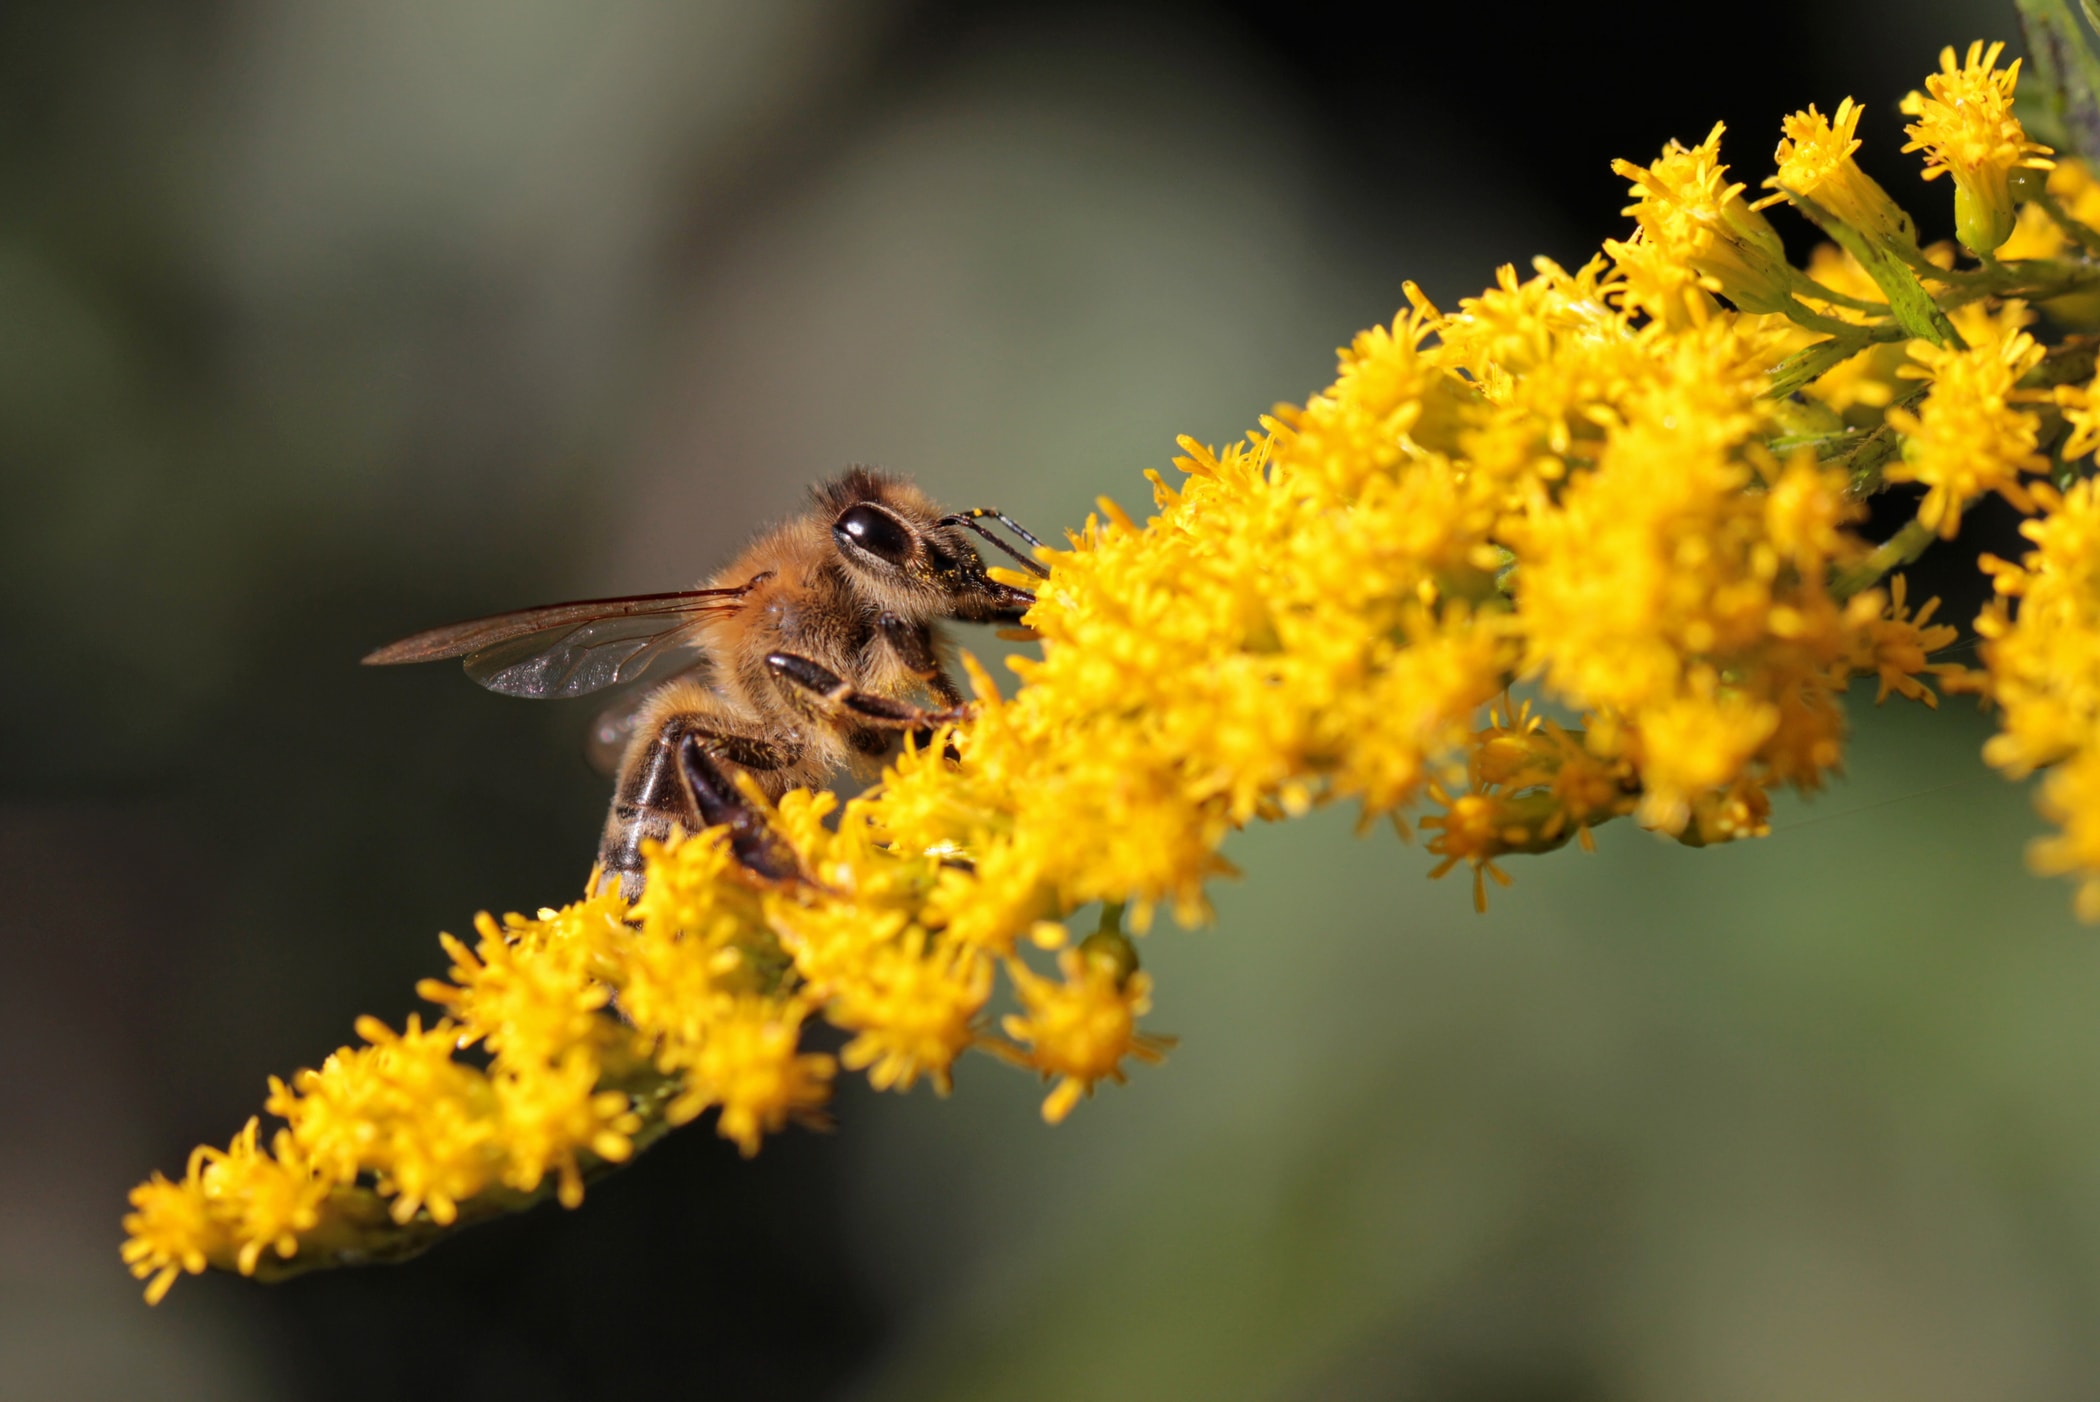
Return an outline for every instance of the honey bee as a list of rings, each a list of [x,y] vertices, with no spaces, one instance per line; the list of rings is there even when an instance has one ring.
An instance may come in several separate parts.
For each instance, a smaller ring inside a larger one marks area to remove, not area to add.
[[[437,628],[377,649],[362,660],[379,666],[461,657],[468,676],[499,694],[538,699],[574,697],[672,670],[659,684],[599,719],[592,742],[602,756],[618,755],[616,787],[597,856],[599,870],[632,900],[642,889],[642,842],[722,824],[743,869],[760,882],[800,880],[795,859],[737,787],[734,775],[745,772],[769,798],[823,782],[840,768],[866,773],[895,751],[906,733],[924,735],[967,714],[964,698],[942,663],[943,621],[1016,624],[1035,598],[1030,590],[991,579],[971,532],[1042,576],[1045,569],[981,523],[996,520],[1032,548],[1042,543],[1002,513],[987,507],[946,514],[908,480],[856,467],[812,492],[812,507],[762,535],[704,587],[681,592],[553,604]]]

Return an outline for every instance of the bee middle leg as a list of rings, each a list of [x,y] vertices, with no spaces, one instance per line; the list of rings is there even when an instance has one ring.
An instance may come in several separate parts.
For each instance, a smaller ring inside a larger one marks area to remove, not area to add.
[[[741,864],[762,880],[791,880],[799,873],[793,856],[737,788],[721,762],[759,772],[778,770],[798,758],[790,746],[721,729],[696,714],[673,714],[664,718],[643,746],[629,752],[599,846],[598,864],[605,876],[617,879],[627,900],[637,898],[643,886],[643,843],[667,840],[675,826],[689,833],[717,825],[728,827],[730,846]]]
[[[965,710],[957,701],[936,710],[859,689],[824,666],[798,654],[775,652],[765,658],[766,665],[777,675],[798,686],[860,724],[873,729],[906,730],[928,730],[964,718]]]

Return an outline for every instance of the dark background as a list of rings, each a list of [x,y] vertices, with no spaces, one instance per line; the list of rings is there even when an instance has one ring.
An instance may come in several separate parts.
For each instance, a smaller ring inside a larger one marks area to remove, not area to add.
[[[43,1398],[1110,1397],[2090,1396],[2100,1275],[2097,964],[2060,888],[2021,871],[2028,800],[1979,766],[1980,719],[1859,707],[1852,779],[1754,845],[1694,854],[1630,831],[1530,864],[1484,920],[1414,850],[1349,838],[1346,813],[1244,836],[1216,926],[1147,943],[1175,1056],[1046,1130],[1036,1087],[988,1061],[968,1064],[950,1101],[843,1090],[835,1135],[785,1134],[752,1163],[697,1128],[593,1189],[588,1204],[476,1229],[411,1266],[262,1286],[191,1278],[150,1312],[115,1258],[124,1190],[259,1110],[265,1075],[316,1062],[369,1010],[397,1024],[472,912],[555,904],[580,888],[605,798],[579,754],[588,708],[501,701],[444,667],[375,675],[353,665],[370,645],[435,622],[557,597],[679,587],[848,460],[911,470],[944,501],[996,503],[1044,531],[1079,523],[1102,491],[1135,508],[1178,431],[1220,441],[1327,381],[1335,344],[1394,311],[1410,276],[1446,305],[1539,252],[1574,266],[1627,225],[1609,165],[1727,121],[1735,173],[1755,186],[1788,110],[1861,98],[1869,168],[1941,235],[1948,190],[1917,182],[1893,107],[1949,43],[2014,34],[2008,4],[1401,6],[1139,4],[691,5],[398,0],[363,5],[19,5],[0,10],[0,637],[0,877],[12,900],[0,922],[0,1395]],[[1949,554],[1960,563],[2007,524],[1989,516]]]

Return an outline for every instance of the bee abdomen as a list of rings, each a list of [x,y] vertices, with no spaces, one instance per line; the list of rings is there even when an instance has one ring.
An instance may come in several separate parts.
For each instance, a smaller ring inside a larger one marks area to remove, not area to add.
[[[642,741],[643,749],[630,752],[607,817],[596,861],[606,875],[619,877],[623,896],[631,900],[640,894],[644,864],[641,847],[646,840],[665,841],[675,825],[697,830],[692,802],[678,776],[673,760],[676,738],[686,727],[676,723],[687,718],[673,716]]]

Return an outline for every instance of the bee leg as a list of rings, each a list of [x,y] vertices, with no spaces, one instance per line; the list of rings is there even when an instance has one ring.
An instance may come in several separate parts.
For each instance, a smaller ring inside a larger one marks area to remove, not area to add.
[[[921,680],[946,707],[960,706],[965,700],[959,688],[942,667],[933,639],[931,628],[924,623],[912,624],[885,610],[877,619],[877,626],[889,647],[903,665]]]
[[[842,713],[872,729],[927,730],[964,718],[965,710],[959,703],[936,710],[861,690],[820,664],[794,653],[776,652],[765,657],[766,665],[780,676],[811,693]]]
[[[925,623],[911,624],[886,610],[877,618],[877,626],[889,647],[907,669],[913,672],[947,708],[963,706],[965,699],[960,689],[942,666],[934,641],[931,627]],[[934,731],[922,728],[914,732],[914,740],[921,748],[931,744]],[[945,758],[959,761],[960,755],[953,743],[944,747]]]
[[[716,764],[712,753],[722,739],[744,740],[748,737],[718,737],[713,741],[703,740],[698,732],[688,732],[679,745],[680,767],[704,826],[726,826],[730,849],[745,870],[767,882],[777,883],[798,881],[802,875],[795,853],[768,825],[762,813],[751,804]]]
[[[786,747],[748,736],[712,729],[690,712],[666,716],[644,747],[631,753],[622,773],[600,844],[597,863],[607,876],[619,880],[622,893],[630,901],[641,893],[644,871],[643,842],[666,840],[675,826],[691,833],[728,819],[709,816],[708,810],[725,811],[721,796],[749,808],[715,761],[715,757],[754,771],[778,770],[796,758]],[[700,748],[707,767],[702,786],[693,784],[682,753],[689,742]],[[698,791],[704,787],[708,798],[703,802]]]

